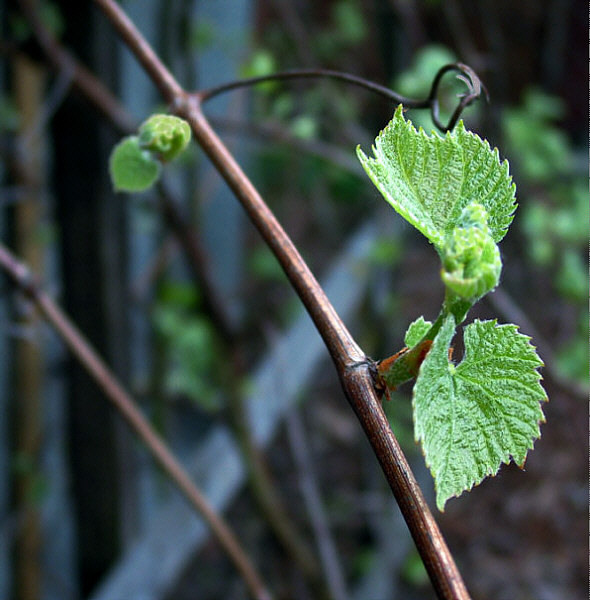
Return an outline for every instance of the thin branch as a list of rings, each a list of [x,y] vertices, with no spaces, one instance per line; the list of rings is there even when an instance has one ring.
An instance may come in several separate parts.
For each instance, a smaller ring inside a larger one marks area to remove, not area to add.
[[[159,61],[150,63],[154,53],[117,4],[111,0],[95,0],[103,9],[130,49],[146,67],[154,82],[172,104],[174,111],[189,122],[196,139],[241,203],[278,260],[316,325],[336,365],[345,393],[371,443],[410,530],[439,598],[467,600],[469,596],[451,555],[387,420],[375,391],[371,370],[372,364],[364,355],[340,319],[316,280],[291,241],[250,181],[212,129],[202,113],[199,94],[190,96],[181,89]]]
[[[226,522],[212,508],[167,446],[138,408],[135,402],[110,371],[104,362],[81,333],[49,296],[42,291],[25,265],[17,260],[4,245],[0,243],[0,266],[18,287],[34,302],[47,321],[54,327],[72,353],[92,377],[127,423],[143,442],[164,471],[181,491],[190,504],[200,513],[209,525],[212,531],[244,579],[253,596],[259,600],[269,600],[270,596],[257,572]]]
[[[122,38],[144,67],[166,100],[172,104],[174,111],[188,121],[197,140],[243,205],[279,261],[317,326],[325,333],[325,339],[333,359],[342,366],[365,360],[364,355],[343,324],[315,278],[291,241],[233,157],[210,127],[201,110],[198,98],[189,96],[180,86],[118,4],[110,0],[94,0],[102,9]]]
[[[250,78],[234,81],[196,92],[201,103],[219,95],[237,89],[251,86],[270,81],[281,81],[294,79],[327,78],[341,81],[364,88],[405,107],[419,109],[429,108],[436,127],[445,132],[453,129],[464,109],[481,96],[482,92],[487,93],[481,81],[475,72],[468,66],[462,63],[453,63],[442,66],[435,76],[428,96],[424,99],[414,99],[403,96],[384,86],[377,83],[349,73],[325,69],[296,69]],[[438,91],[444,75],[451,71],[459,72],[457,78],[464,82],[467,87],[467,93],[460,96],[460,100],[455,110],[446,125],[439,120],[439,110]]]
[[[183,216],[181,208],[161,182],[158,186],[158,200],[164,219],[183,251],[188,268],[202,294],[203,307],[211,319],[225,349],[223,354],[233,366],[234,377],[227,381],[234,432],[242,450],[244,459],[247,464],[251,487],[269,525],[292,558],[312,581],[317,580],[317,569],[311,552],[288,519],[269,475],[265,468],[248,428],[235,426],[243,416],[241,392],[237,388],[242,378],[242,370],[236,356],[239,336],[234,324],[224,309],[224,305],[209,275],[205,253],[197,237]],[[66,73],[72,80],[72,84],[124,134],[134,129],[133,120],[120,103],[105,86],[55,39],[39,18],[38,11],[29,0],[22,0],[23,8],[36,36],[46,55],[59,74]]]
[[[304,427],[296,405],[288,414],[286,418],[287,432],[291,449],[295,462],[302,494],[319,550],[322,565],[330,592],[330,597],[334,600],[346,600],[348,593],[346,589],[345,579],[334,541],[328,525],[328,521],[321,498]]]
[[[56,67],[59,73],[66,73],[66,77],[71,76],[73,85],[85,95],[94,98],[94,103],[120,130],[125,131],[132,129],[134,125],[133,121],[110,91],[85,67],[64,49],[44,24],[39,14],[37,4],[34,0],[19,0],[20,7],[32,29],[36,39],[51,63]]]
[[[122,40],[133,52],[164,98],[168,102],[172,102],[184,94],[183,89],[137,29],[135,25],[117,3],[110,0],[95,0],[119,34]]]

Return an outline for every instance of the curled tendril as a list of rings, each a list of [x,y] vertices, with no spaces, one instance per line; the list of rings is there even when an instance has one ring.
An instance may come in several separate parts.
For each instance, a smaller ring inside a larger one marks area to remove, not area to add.
[[[488,98],[485,87],[475,72],[468,66],[462,63],[453,63],[442,66],[435,76],[428,97],[420,100],[405,97],[377,83],[345,72],[323,69],[297,69],[234,81],[197,92],[193,95],[198,101],[203,102],[221,94],[235,89],[253,86],[263,82],[295,79],[318,78],[328,78],[342,81],[365,88],[391,100],[397,105],[402,104],[405,108],[430,108],[432,119],[437,128],[444,132],[452,130],[456,124],[463,110],[482,95],[482,91]],[[457,78],[466,84],[467,91],[459,96],[460,100],[448,123],[443,125],[439,118],[439,107],[438,96],[440,85],[444,75],[451,71],[458,72]]]
[[[428,99],[432,119],[438,129],[445,131],[449,131],[453,129],[464,109],[480,97],[483,91],[487,100],[489,96],[485,87],[473,69],[462,63],[452,63],[444,66],[438,71],[433,81]],[[452,114],[446,126],[439,121],[439,112],[438,91],[444,75],[451,71],[455,71],[461,74],[456,77],[465,84],[467,88],[467,92],[459,96],[460,100],[459,103]]]

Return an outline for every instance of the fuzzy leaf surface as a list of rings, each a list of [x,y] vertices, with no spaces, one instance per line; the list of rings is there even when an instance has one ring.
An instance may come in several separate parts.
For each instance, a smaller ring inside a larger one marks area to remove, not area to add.
[[[514,186],[507,161],[500,161],[497,149],[491,149],[488,143],[473,133],[466,130],[462,121],[442,138],[435,132],[429,136],[421,128],[417,131],[410,121],[404,119],[400,105],[393,118],[376,139],[373,148],[374,158],[368,158],[358,146],[357,154],[366,172],[384,197],[396,211],[428,238],[438,249],[442,248],[445,238],[456,227],[464,208],[475,201],[483,206],[488,215],[488,223],[492,237],[497,244],[504,236],[516,207]]]
[[[515,325],[497,325],[495,321],[475,321],[464,329],[465,354],[461,363],[456,366],[448,360],[448,350],[455,331],[455,320],[448,315],[439,331],[427,356],[422,364],[413,392],[413,407],[416,440],[422,444],[426,462],[435,479],[437,507],[442,511],[447,500],[480,483],[484,478],[497,472],[502,463],[509,463],[511,459],[521,467],[524,463],[528,450],[532,449],[534,440],[540,436],[540,423],[545,421],[540,404],[548,398],[540,383],[541,377],[537,370],[543,364],[527,336],[519,333]]]

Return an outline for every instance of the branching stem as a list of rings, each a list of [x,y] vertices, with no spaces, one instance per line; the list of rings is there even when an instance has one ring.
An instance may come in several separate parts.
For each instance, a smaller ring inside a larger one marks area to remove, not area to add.
[[[209,125],[202,112],[197,98],[181,97],[175,107],[176,113],[190,123],[196,139],[242,204],[259,231],[274,253],[313,320],[334,361],[346,395],[374,450],[409,528],[439,597],[448,600],[468,600],[469,596],[452,557],[397,440],[390,427],[377,396],[371,371],[371,363],[364,355],[340,319],[317,281],[287,235],[245,174]]]

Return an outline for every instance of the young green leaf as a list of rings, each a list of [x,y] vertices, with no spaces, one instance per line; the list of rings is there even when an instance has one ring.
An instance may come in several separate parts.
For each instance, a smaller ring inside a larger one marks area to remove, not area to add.
[[[543,364],[527,336],[519,334],[515,325],[497,325],[495,321],[475,321],[464,329],[465,356],[457,367],[449,361],[448,352],[455,330],[455,319],[449,314],[443,323],[421,367],[413,392],[413,404],[416,441],[421,441],[426,461],[435,479],[437,507],[442,511],[447,500],[480,483],[485,477],[496,473],[501,465],[513,460],[522,467],[528,451],[532,449],[534,440],[540,436],[540,423],[545,421],[540,404],[548,398],[540,383],[541,377],[537,370]]]
[[[411,348],[417,344],[429,330],[433,324],[430,321],[426,321],[423,316],[421,316],[410,324],[406,332],[404,340],[405,345],[409,348]]]
[[[158,178],[160,173],[160,163],[152,157],[149,151],[141,147],[137,136],[130,136],[125,138],[114,147],[109,160],[109,169],[111,180],[116,191],[137,192],[145,190],[152,186]]]
[[[189,124],[181,118],[172,115],[160,114],[155,114],[148,119],[139,127],[139,142],[140,146],[155,154],[162,161],[167,162],[172,160],[176,157],[186,148],[190,141],[191,137],[191,130]]]
[[[497,148],[492,150],[487,142],[471,132],[466,131],[462,121],[443,138],[434,132],[432,136],[428,136],[423,129],[416,131],[411,122],[404,119],[401,104],[391,121],[375,140],[373,151],[375,158],[368,158],[358,146],[357,154],[365,170],[378,189],[395,210],[419,230],[439,249],[443,246],[445,239],[457,225],[464,208],[474,202],[481,204],[487,212],[489,226],[493,240],[497,243],[503,238],[510,223],[515,209],[515,187],[509,174],[507,161],[500,162]]]

